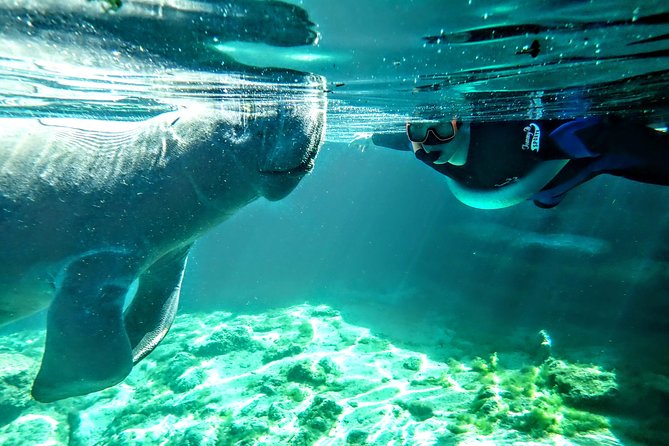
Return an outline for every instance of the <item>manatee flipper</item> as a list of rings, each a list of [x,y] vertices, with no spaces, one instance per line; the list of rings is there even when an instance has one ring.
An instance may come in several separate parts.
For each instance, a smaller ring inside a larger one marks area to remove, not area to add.
[[[101,390],[116,384],[125,378],[132,368],[132,350],[123,325],[122,315],[124,298],[135,275],[133,263],[129,257],[121,252],[105,251],[89,254],[74,261],[64,269],[58,278],[56,295],[48,311],[46,344],[41,366],[32,388],[32,395],[37,401],[48,402]]]
[[[189,246],[169,253],[154,263],[140,276],[138,290],[132,302],[124,313],[125,328],[131,343],[134,363],[138,362],[150,353],[166,335],[175,317],[178,305],[182,281],[186,265]]]

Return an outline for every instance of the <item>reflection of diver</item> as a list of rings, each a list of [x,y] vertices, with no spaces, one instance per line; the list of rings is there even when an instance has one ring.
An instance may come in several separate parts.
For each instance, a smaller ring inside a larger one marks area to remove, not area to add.
[[[466,123],[455,121],[426,121],[407,124],[406,133],[374,134],[371,141],[376,145],[401,150],[413,150],[417,158],[446,176],[450,187],[456,197],[465,204],[482,209],[503,208],[531,198],[537,206],[547,208],[556,206],[571,189],[600,174],[606,173],[650,184],[669,185],[669,135],[646,126],[642,123],[615,118],[584,118],[568,121],[554,120]]]

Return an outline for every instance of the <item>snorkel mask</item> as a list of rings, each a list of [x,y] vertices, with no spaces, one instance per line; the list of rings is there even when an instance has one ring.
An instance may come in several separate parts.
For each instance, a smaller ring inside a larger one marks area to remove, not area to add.
[[[406,128],[407,134],[410,140],[415,143],[419,143],[425,145],[438,145],[448,143],[454,139],[457,134],[459,129],[463,123],[454,119],[450,121],[439,121],[433,122],[427,121],[423,122],[407,123]]]
[[[408,122],[406,126],[407,135],[409,139],[414,147],[414,151],[422,149],[429,153],[434,152],[440,152],[440,157],[433,163],[442,164],[449,162],[455,165],[461,165],[465,163],[469,144],[469,126],[458,120],[452,118],[452,120]]]

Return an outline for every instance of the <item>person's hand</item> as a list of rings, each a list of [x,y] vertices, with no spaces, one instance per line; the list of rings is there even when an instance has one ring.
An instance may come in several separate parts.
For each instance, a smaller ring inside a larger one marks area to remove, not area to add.
[[[429,165],[432,164],[439,164],[439,159],[443,153],[439,150],[435,150],[434,146],[425,146],[421,143],[412,142],[413,151],[417,159]]]
[[[419,159],[427,163],[436,164],[442,164],[446,163],[452,154],[449,153],[447,157],[444,152],[438,148],[440,146],[429,145],[425,145],[421,143],[413,142],[412,141],[412,145],[414,153]],[[422,151],[422,156],[419,156],[419,151]]]

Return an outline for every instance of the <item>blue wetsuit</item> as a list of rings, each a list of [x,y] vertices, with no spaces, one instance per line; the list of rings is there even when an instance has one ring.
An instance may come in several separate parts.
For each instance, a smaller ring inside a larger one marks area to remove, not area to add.
[[[599,174],[606,173],[650,184],[669,185],[669,135],[650,128],[642,123],[614,118],[584,118],[569,121],[553,120],[472,123],[470,127],[470,143],[465,165],[457,166],[448,163],[434,164],[441,154],[434,152],[428,153],[423,149],[416,151],[416,157],[434,169],[471,190],[492,191],[520,181],[542,162],[550,160],[567,160],[563,168],[540,190],[530,197],[537,206],[546,208],[558,205],[568,191]],[[378,145],[403,150],[412,150],[406,135],[373,135],[373,142]]]

